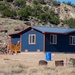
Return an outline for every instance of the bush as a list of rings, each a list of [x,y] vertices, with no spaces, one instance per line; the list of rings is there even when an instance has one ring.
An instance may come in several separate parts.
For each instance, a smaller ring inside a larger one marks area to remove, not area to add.
[[[59,17],[58,19],[55,15],[54,15],[47,12],[45,13],[41,13],[38,18],[42,21],[45,22],[49,22],[53,24],[57,24],[56,25],[60,23]]]
[[[13,0],[4,0],[7,2],[13,2]]]
[[[6,6],[4,4],[0,4],[0,11],[4,10],[5,8],[6,10]]]
[[[71,18],[67,20],[64,20],[63,22],[64,24],[68,24],[70,28],[75,28],[75,19]]]
[[[71,6],[72,5],[70,1],[66,3],[68,4],[66,5],[70,5]]]
[[[34,4],[38,5],[39,3],[42,4],[46,4],[45,0],[33,0],[33,4]]]
[[[15,0],[14,3],[15,5],[21,7],[22,8],[26,6],[26,0]]]
[[[44,8],[44,11],[48,11],[49,9],[48,5],[47,7],[46,5]]]
[[[32,16],[38,16],[41,12],[42,14],[42,8],[40,4],[36,5],[34,5],[34,8],[32,10]]]
[[[8,9],[5,9],[5,11],[4,9],[2,13],[3,17],[11,17],[11,18],[15,16],[16,16],[16,11]]]
[[[75,4],[70,3],[72,2],[71,1],[65,2],[63,0],[63,3],[71,6]]]
[[[0,11],[2,11],[8,8],[9,4],[8,5],[5,1],[5,3],[0,3]]]
[[[27,19],[31,14],[31,7],[30,6],[26,6],[25,8],[20,9],[20,11],[18,13],[19,17],[23,18],[22,19],[23,21],[26,17]]]
[[[17,14],[16,10],[11,10],[11,14],[12,14],[11,18],[15,18],[17,15]]]
[[[33,0],[34,1],[32,1],[34,5],[35,3],[35,5],[39,4],[38,0]]]
[[[73,66],[74,68],[75,66],[75,59],[74,58],[70,58],[69,61]]]
[[[56,16],[51,16],[50,22],[53,24],[57,24],[56,25],[60,23],[59,17],[58,19]]]
[[[45,0],[38,0],[40,4],[46,4]]]
[[[49,20],[50,15],[47,13],[41,13],[38,17],[41,21],[46,22]]]
[[[60,4],[59,0],[58,2],[55,0],[52,2],[54,6],[59,6]]]

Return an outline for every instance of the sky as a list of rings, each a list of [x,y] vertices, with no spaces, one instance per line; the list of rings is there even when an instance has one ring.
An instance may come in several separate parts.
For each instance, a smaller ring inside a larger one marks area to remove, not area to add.
[[[65,1],[63,2],[69,2],[69,1],[73,4],[75,4],[75,0],[56,0],[61,2]]]

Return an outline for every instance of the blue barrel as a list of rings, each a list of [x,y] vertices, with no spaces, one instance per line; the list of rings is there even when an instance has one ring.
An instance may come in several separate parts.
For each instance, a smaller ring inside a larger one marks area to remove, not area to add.
[[[46,60],[49,61],[51,60],[51,52],[46,52]]]

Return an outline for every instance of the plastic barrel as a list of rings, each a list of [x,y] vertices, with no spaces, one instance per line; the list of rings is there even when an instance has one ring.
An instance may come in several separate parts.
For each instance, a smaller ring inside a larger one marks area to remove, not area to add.
[[[51,52],[46,52],[46,59],[47,61],[51,61]]]

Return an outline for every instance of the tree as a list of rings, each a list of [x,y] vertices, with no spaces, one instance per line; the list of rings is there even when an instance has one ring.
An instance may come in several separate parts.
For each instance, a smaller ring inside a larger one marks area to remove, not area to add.
[[[71,6],[72,5],[70,1],[68,2],[66,3]]]
[[[25,8],[20,9],[20,11],[18,13],[19,17],[21,17],[24,21],[24,19],[29,17],[31,14],[31,7],[30,6],[26,6]]]

